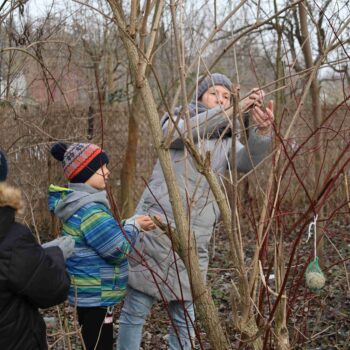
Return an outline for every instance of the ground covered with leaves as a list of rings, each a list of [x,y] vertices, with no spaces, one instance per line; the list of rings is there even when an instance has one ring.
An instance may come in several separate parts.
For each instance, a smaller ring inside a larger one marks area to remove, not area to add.
[[[290,297],[288,324],[292,349],[321,350],[345,350],[350,349],[350,290],[348,273],[350,265],[350,224],[338,222],[328,230],[325,242],[325,257],[323,267],[323,271],[326,277],[326,286],[317,294],[310,292],[306,287],[303,279],[295,292],[289,289]],[[232,280],[235,278],[230,260],[227,241],[224,233],[220,229],[216,232],[214,242],[211,247],[211,260],[208,278],[214,300],[217,307],[233,349],[248,349],[249,347],[243,345],[233,327],[233,315],[230,305],[230,292],[232,288]],[[50,309],[44,312],[48,325],[49,342],[52,349],[81,349],[81,342],[77,331],[77,327],[73,310],[67,306]],[[167,349],[167,330],[170,324],[167,313],[161,302],[154,306],[145,326],[142,343],[142,350]],[[196,345],[196,349],[211,349],[203,329],[199,325],[201,340]],[[245,257],[248,261],[252,258],[254,251],[254,237],[251,237]],[[302,241],[299,247],[299,252],[307,257],[311,246]],[[118,323],[119,307],[115,319],[115,333],[118,333]],[[272,349],[273,345],[268,342],[265,349]],[[274,286],[274,282],[271,278],[269,282],[272,289]],[[69,337],[61,336],[65,333],[70,333]]]

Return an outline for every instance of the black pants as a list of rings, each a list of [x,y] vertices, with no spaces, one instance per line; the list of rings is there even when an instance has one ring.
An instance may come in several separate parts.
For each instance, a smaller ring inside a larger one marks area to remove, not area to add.
[[[113,322],[105,323],[105,318],[107,315],[107,308],[103,307],[93,307],[89,308],[77,307],[78,320],[81,327],[82,325],[82,336],[87,350],[113,350]]]

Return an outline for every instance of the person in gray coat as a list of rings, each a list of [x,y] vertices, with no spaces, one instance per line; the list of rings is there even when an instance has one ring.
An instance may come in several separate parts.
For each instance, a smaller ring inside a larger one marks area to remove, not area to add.
[[[121,313],[117,346],[117,350],[139,350],[141,342],[143,326],[155,300],[163,300],[168,307],[171,323],[169,334],[169,350],[192,349],[194,311],[190,284],[186,268],[181,259],[172,249],[171,243],[167,235],[158,228],[145,235],[140,235],[136,245],[139,254],[133,252],[129,259],[129,280],[128,292]],[[273,102],[269,101],[266,108],[262,107],[264,94],[262,90],[254,89],[247,98],[242,101],[241,108],[246,109],[251,106],[251,126],[249,130],[248,147],[243,146],[237,137],[232,135],[231,130],[226,128],[229,122],[225,109],[230,106],[232,83],[225,75],[216,73],[207,77],[199,83],[191,101],[188,106],[193,139],[199,152],[210,152],[213,169],[220,178],[227,170],[229,165],[232,137],[236,137],[237,167],[238,172],[248,172],[267,155],[271,144],[271,125],[274,119],[273,110]],[[194,161],[188,153],[179,135],[176,131],[170,147],[170,152],[180,191],[196,243],[201,271],[206,279],[209,258],[208,247],[213,230],[219,218],[219,209],[209,185],[204,176],[197,171]],[[174,224],[174,220],[167,187],[160,164],[158,159],[148,184],[136,209],[136,214],[141,214],[146,212],[150,215],[160,217],[163,222]],[[171,122],[167,113],[160,121],[165,135]],[[185,130],[185,121],[181,119],[178,125],[181,131]],[[182,108],[176,108],[174,115],[178,116]]]

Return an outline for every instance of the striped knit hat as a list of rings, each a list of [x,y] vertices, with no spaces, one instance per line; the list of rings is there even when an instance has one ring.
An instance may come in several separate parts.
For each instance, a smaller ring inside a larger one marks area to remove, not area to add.
[[[57,143],[52,146],[51,153],[54,158],[62,162],[64,173],[68,181],[74,183],[84,183],[99,169],[105,164],[108,164],[109,160],[107,155],[101,148],[94,144],[86,143],[76,143],[69,146],[63,143]]]

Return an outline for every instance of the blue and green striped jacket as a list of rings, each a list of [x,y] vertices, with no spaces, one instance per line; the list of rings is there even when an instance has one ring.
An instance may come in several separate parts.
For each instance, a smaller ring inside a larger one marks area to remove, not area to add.
[[[75,241],[75,249],[73,254],[66,262],[66,266],[71,278],[71,285],[68,299],[70,304],[82,307],[111,306],[121,302],[125,294],[128,276],[128,268],[126,255],[130,252],[138,234],[138,230],[132,225],[120,226],[113,217],[104,200],[98,202],[101,192],[83,184],[70,184],[70,189],[51,185],[49,189],[49,209],[63,220],[61,235],[70,235]],[[84,192],[72,190],[76,185],[82,186]],[[73,208],[72,215],[66,214]],[[61,213],[65,212],[66,217]]]

